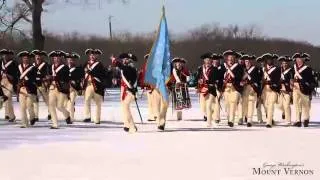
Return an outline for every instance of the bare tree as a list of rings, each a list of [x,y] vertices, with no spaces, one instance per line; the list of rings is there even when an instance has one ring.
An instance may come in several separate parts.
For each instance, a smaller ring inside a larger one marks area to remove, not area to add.
[[[0,6],[0,26],[1,34],[3,37],[6,33],[10,33],[12,36],[13,31],[17,31],[26,38],[27,35],[20,29],[16,26],[23,21],[32,24],[32,40],[33,48],[42,50],[44,48],[45,38],[43,34],[42,27],[41,18],[44,11],[44,6],[47,6],[56,2],[57,1],[51,0],[19,0],[14,3],[13,7],[6,7],[6,0],[2,0]],[[72,0],[64,0],[65,3],[72,3]],[[81,3],[89,3],[89,0],[82,0]],[[127,3],[129,0],[119,0],[123,3]],[[117,0],[107,0],[108,3],[112,2]],[[101,4],[101,0],[98,0],[98,3]]]

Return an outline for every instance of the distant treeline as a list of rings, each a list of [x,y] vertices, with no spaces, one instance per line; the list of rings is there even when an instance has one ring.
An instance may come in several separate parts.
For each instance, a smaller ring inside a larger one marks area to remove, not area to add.
[[[316,47],[309,43],[304,42],[300,42],[284,39],[268,38],[261,36],[256,26],[251,26],[243,28],[236,26],[221,27],[216,24],[212,25],[206,25],[192,30],[181,35],[172,35],[171,50],[173,56],[179,56],[187,59],[189,69],[194,70],[202,63],[199,57],[202,53],[209,52],[221,53],[224,51],[230,49],[247,53],[254,54],[257,56],[267,52],[276,53],[280,55],[291,55],[296,52],[307,52],[312,56],[310,64],[315,70],[320,70],[320,64],[318,60],[320,57],[320,47]],[[115,33],[113,40],[108,39],[105,37],[89,36],[81,35],[77,33],[73,33],[61,36],[49,33],[45,33],[45,51],[57,50],[72,51],[79,53],[82,57],[79,63],[83,63],[86,59],[83,52],[88,48],[100,48],[104,53],[100,60],[106,65],[110,64],[109,56],[113,54],[117,55],[122,52],[131,52],[139,57],[138,68],[143,62],[143,56],[150,51],[153,41],[153,33],[143,34],[119,33]],[[23,50],[30,50],[31,44],[27,38],[20,38],[15,35],[11,36],[7,35],[0,38],[0,48],[9,48],[13,49],[17,52]]]

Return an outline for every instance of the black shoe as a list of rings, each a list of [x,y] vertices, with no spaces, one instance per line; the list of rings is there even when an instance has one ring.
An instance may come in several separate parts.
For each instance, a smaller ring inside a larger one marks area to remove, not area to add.
[[[36,119],[38,118],[32,118],[34,119],[30,120],[30,125],[34,126],[33,125],[38,121]]]
[[[304,126],[304,127],[308,127],[309,125],[309,119],[308,119],[303,122]]]
[[[9,116],[5,116],[5,120],[9,120],[11,118]]]
[[[99,122],[95,122],[96,125],[99,125],[100,124],[100,120]]]
[[[302,125],[301,121],[297,121],[299,122],[295,122],[293,125],[293,126],[298,127],[302,127]]]
[[[85,119],[82,121],[88,123],[91,122],[91,118],[86,118],[88,119]]]
[[[272,126],[268,124],[267,123],[266,128],[272,128]]]
[[[125,132],[129,132],[129,128],[127,127],[125,127],[123,128]]]
[[[165,129],[165,125],[161,125],[157,127],[159,128],[157,129],[164,131]]]
[[[247,123],[247,127],[252,127],[252,124],[251,123]]]
[[[39,122],[39,118],[34,118],[35,122]]]
[[[243,125],[243,118],[240,118],[238,124],[239,125]]]
[[[247,117],[245,117],[244,122],[247,123],[248,121],[247,122]]]
[[[234,125],[234,123],[232,122],[228,122],[228,126],[231,127],[235,126]]]
[[[148,119],[147,121],[151,122],[155,121],[155,119]]]
[[[204,121],[207,121],[207,117],[205,115],[204,117]]]
[[[283,112],[282,116],[282,120],[286,119],[285,118],[285,114]]]
[[[50,129],[60,129],[57,127],[51,126]]]
[[[72,122],[70,117],[69,117],[65,120],[67,124],[73,124],[73,122]]]
[[[49,113],[47,119],[50,120],[51,120],[51,115]]]
[[[218,124],[220,123],[220,120],[215,120],[215,123]]]
[[[14,118],[8,120],[8,122],[12,122],[11,123],[15,122],[15,118],[16,120],[15,116]]]
[[[20,126],[20,128],[28,128],[25,126]]]
[[[272,125],[275,125],[275,121],[273,119],[272,121]]]

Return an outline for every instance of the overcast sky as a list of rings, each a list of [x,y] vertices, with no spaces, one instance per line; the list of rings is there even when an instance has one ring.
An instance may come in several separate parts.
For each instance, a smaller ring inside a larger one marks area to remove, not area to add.
[[[241,26],[256,24],[262,29],[263,34],[272,37],[278,37],[287,38],[295,40],[307,41],[316,45],[320,45],[320,39],[318,34],[320,30],[319,18],[320,14],[319,10],[320,4],[320,0],[309,0],[305,1],[299,0],[165,0],[169,30],[175,33],[181,33],[204,24],[209,24],[215,22],[226,26],[230,24],[237,24]],[[100,0],[100,6],[97,0],[88,0],[89,4],[80,3],[85,0],[68,0],[73,3],[67,4],[62,2],[63,0],[54,0],[57,2],[48,7],[48,12],[44,13],[43,20],[44,29],[51,32],[61,33],[65,33],[77,31],[83,34],[91,34],[107,36],[108,32],[107,20],[109,15],[115,16],[112,20],[114,31],[150,32],[156,29],[159,22],[162,0],[129,0],[128,4],[123,5],[116,0],[112,3],[107,3],[108,0]]]

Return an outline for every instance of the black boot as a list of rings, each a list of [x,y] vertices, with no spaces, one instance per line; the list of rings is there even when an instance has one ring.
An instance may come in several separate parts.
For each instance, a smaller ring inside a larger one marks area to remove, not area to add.
[[[88,123],[91,122],[91,118],[86,118],[88,119],[85,119],[82,121]]]
[[[215,120],[215,123],[218,124],[220,123],[220,120]]]
[[[158,126],[158,129],[164,131],[165,129],[165,124],[163,125]]]
[[[32,126],[36,123],[38,118],[32,118],[34,119],[30,120],[30,125],[32,125]]]
[[[247,117],[245,115],[245,118],[244,122],[247,123],[248,121],[247,122]]]
[[[231,127],[235,126],[234,125],[234,123],[232,122],[228,122],[228,126]]]
[[[293,125],[293,126],[298,127],[302,127],[302,125],[301,121],[297,121],[299,122],[295,122]]]
[[[125,132],[129,132],[129,128],[127,127],[125,127],[123,128]]]
[[[268,124],[267,123],[266,128],[272,128],[272,126]]]
[[[239,125],[243,125],[243,118],[240,118],[238,123]]]
[[[50,120],[51,120],[51,115],[49,113],[47,119]]]
[[[97,125],[101,124],[100,120],[99,122],[95,122],[96,126]]]
[[[35,122],[39,122],[39,118],[34,118]]]
[[[247,123],[247,127],[252,127],[252,124],[251,123]]]
[[[5,120],[9,120],[11,118],[9,116],[5,116]]]
[[[13,122],[11,123],[15,122],[16,117],[13,118],[8,120],[8,122]]]
[[[285,118],[285,114],[283,112],[282,114],[282,120],[286,119]]]
[[[51,126],[50,129],[60,129],[57,127]]]
[[[205,115],[204,117],[204,121],[207,121],[207,117]]]
[[[275,122],[272,118],[272,125],[275,125]]]
[[[70,117],[69,117],[65,120],[67,124],[73,124],[73,122],[72,122]]]
[[[308,127],[309,125],[309,119],[308,119],[303,122],[304,126],[304,127]]]

